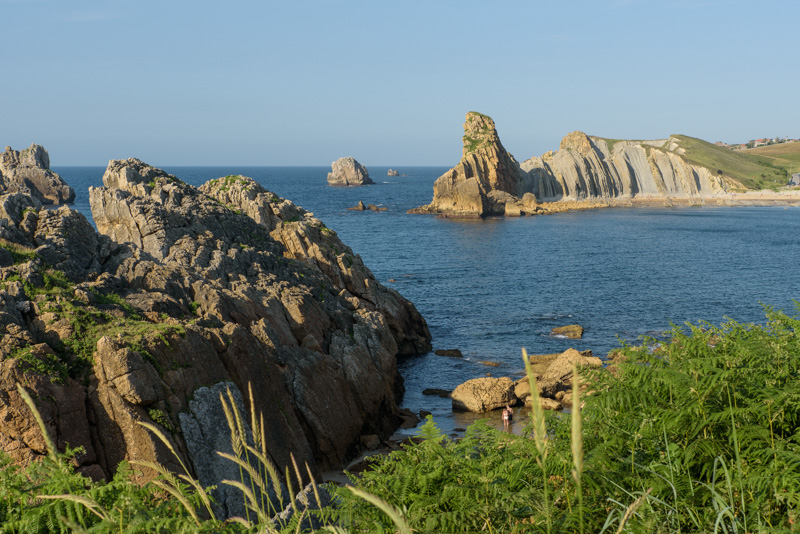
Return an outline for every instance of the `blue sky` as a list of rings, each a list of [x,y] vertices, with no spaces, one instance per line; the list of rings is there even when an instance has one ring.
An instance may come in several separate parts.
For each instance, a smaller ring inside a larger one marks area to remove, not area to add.
[[[520,161],[558,147],[561,137],[574,130],[611,138],[653,139],[679,132],[712,141],[737,142],[764,136],[800,137],[800,65],[798,61],[800,5],[797,1],[643,1],[438,1],[434,0],[356,1],[127,1],[0,0],[4,23],[0,36],[4,75],[0,87],[4,108],[0,122],[0,145],[21,149],[35,142],[49,149],[52,165],[105,165],[110,158],[137,157],[155,165],[325,165],[347,154],[367,165],[453,165],[459,161],[465,112],[475,110],[494,117],[503,144]]]

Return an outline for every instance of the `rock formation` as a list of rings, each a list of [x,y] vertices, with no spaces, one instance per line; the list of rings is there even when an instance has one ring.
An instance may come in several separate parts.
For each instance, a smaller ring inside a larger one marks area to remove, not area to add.
[[[374,184],[369,175],[367,169],[351,157],[345,157],[337,160],[332,163],[332,171],[327,174],[327,181],[329,185],[338,186],[357,186]]]
[[[399,171],[391,169],[390,168],[387,172],[387,176],[395,177],[400,175]]]
[[[529,357],[532,371],[536,378],[540,403],[545,410],[560,410],[565,405],[569,406],[572,402],[572,389],[573,367],[602,367],[602,360],[593,356],[590,350],[579,352],[571,348],[564,352],[556,354],[533,355]],[[512,405],[523,404],[530,407],[533,398],[528,378],[524,377],[514,382],[508,377],[498,378],[478,378],[466,381],[457,387],[451,394],[453,410],[473,411],[479,413],[501,408],[508,404]],[[432,395],[440,390],[429,390]]]
[[[60,204],[73,202],[75,197],[74,190],[63,181],[59,175],[50,170],[49,153],[41,146],[32,143],[29,148],[19,152],[6,147],[4,152],[0,155],[0,194],[18,192],[32,196],[44,204]]]
[[[434,184],[434,197],[431,204],[411,211],[417,213],[435,213],[446,216],[463,217],[480,217],[488,215],[501,215],[505,213],[507,203],[517,204],[518,211],[535,210],[535,198],[528,198],[529,206],[518,206],[523,203],[517,198],[520,192],[520,184],[526,179],[526,174],[514,158],[504,149],[497,134],[493,120],[487,116],[476,112],[468,112],[464,126],[462,158],[458,165],[437,179]]]
[[[214,431],[228,434],[220,421],[216,395],[228,388],[249,407],[247,388],[252,385],[253,407],[263,415],[267,448],[280,472],[290,462],[289,453],[315,471],[338,467],[358,451],[361,435],[389,435],[403,419],[396,405],[404,387],[396,368],[396,356],[423,353],[431,349],[428,328],[414,306],[393,290],[381,285],[352,250],[311,214],[243,176],[227,176],[195,188],[138,160],[110,161],[101,188],[90,188],[90,202],[98,233],[81,214],[66,207],[45,211],[35,197],[16,192],[0,196],[0,333],[0,449],[24,465],[45,453],[42,438],[14,388],[19,381],[33,394],[58,445],[85,448],[77,460],[82,471],[93,477],[110,477],[122,460],[153,461],[177,470],[177,463],[165,446],[138,424],[139,420],[159,425],[172,441],[175,449],[205,478]],[[229,515],[236,506],[220,497]],[[144,470],[144,480],[155,474]]]
[[[532,158],[522,163],[521,168],[529,173],[529,180],[525,187],[542,201],[566,199],[577,200],[587,199],[640,198],[677,198],[700,199],[724,192],[727,183],[733,182],[715,174],[707,168],[689,163],[682,156],[683,152],[676,138],[651,141],[623,141],[611,142],[576,131],[564,136],[558,152],[549,152],[539,158]]]
[[[436,180],[432,204],[410,210],[410,213],[432,213],[447,217],[481,217],[493,215],[515,216],[560,211],[573,207],[557,206],[556,202],[593,201],[592,208],[620,199],[647,198],[665,199],[676,198],[701,201],[705,198],[723,193],[728,185],[741,185],[731,179],[714,173],[707,168],[692,164],[685,160],[677,138],[654,141],[610,141],[577,132],[569,133],[561,142],[560,150],[527,160],[520,165],[502,146],[491,118],[475,112],[469,112],[464,125],[463,156],[459,164]]]

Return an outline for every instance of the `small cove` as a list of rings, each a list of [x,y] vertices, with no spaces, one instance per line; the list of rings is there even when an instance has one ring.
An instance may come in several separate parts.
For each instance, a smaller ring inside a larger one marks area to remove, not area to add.
[[[635,344],[642,335],[659,335],[673,323],[708,321],[717,325],[727,317],[744,322],[763,322],[761,302],[794,315],[793,299],[800,297],[800,210],[792,207],[741,207],[619,208],[516,219],[454,220],[406,214],[406,210],[430,202],[433,181],[447,169],[443,167],[394,167],[407,176],[386,177],[387,166],[368,168],[377,185],[358,188],[334,188],[326,185],[327,167],[163,167],[193,186],[230,173],[251,176],[270,190],[315,213],[355,251],[383,284],[393,287],[413,302],[429,323],[435,349],[460,348],[464,359],[426,355],[402,360],[399,365],[407,387],[403,405],[413,411],[428,410],[445,433],[467,426],[477,416],[452,412],[449,399],[421,395],[425,388],[451,389],[465,380],[488,374],[516,378],[522,375],[521,347],[534,354],[590,349],[601,358],[624,339]],[[90,218],[87,187],[100,185],[104,167],[53,167],[78,193],[74,207]],[[569,340],[548,335],[551,327],[579,323],[587,329],[582,340]],[[388,207],[388,212],[347,211],[359,201]],[[499,363],[500,367],[487,367],[480,359]]]

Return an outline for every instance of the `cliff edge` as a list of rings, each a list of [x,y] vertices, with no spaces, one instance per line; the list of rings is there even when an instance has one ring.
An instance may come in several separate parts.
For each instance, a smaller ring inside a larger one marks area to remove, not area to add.
[[[248,177],[226,176],[196,188],[140,160],[111,160],[103,177],[103,186],[90,189],[91,209],[98,231],[79,213],[67,207],[45,211],[35,197],[17,192],[0,195],[0,319],[0,449],[23,465],[45,454],[44,441],[14,386],[19,382],[32,394],[59,446],[84,447],[76,460],[82,473],[97,478],[110,478],[123,460],[148,461],[179,469],[168,449],[137,423],[143,421],[159,426],[204,485],[222,488],[218,436],[229,434],[218,396],[228,391],[244,407],[251,389],[254,410],[264,416],[263,431],[268,449],[280,473],[294,459],[316,471],[338,468],[358,451],[362,435],[388,436],[401,422],[397,405],[404,388],[395,364],[397,355],[424,353],[431,349],[429,328],[414,306],[395,291],[380,284],[355,253],[311,213],[270,192]],[[217,502],[227,507],[227,496],[217,494]],[[144,468],[142,481],[156,474]],[[238,514],[230,508],[223,516]]]
[[[654,141],[613,141],[587,135],[576,130],[563,138],[559,149],[527,160],[520,164],[503,147],[491,118],[476,112],[469,112],[466,117],[462,159],[456,166],[435,181],[433,199],[430,204],[408,211],[412,213],[431,213],[446,217],[481,217],[493,215],[519,216],[529,214],[562,211],[578,202],[594,207],[622,200],[641,199],[684,199],[701,202],[706,198],[722,195],[729,187],[743,187],[740,183],[726,175],[689,162],[683,156],[678,137]]]

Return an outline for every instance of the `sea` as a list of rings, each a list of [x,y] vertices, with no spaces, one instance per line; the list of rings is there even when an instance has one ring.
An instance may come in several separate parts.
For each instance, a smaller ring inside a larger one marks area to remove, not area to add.
[[[434,181],[449,168],[392,166],[402,175],[388,178],[387,167],[368,167],[375,185],[347,188],[327,186],[327,167],[167,167],[163,169],[193,186],[232,173],[251,177],[271,191],[314,213],[359,255],[381,283],[394,288],[415,304],[429,325],[434,349],[460,349],[464,358],[445,357],[428,354],[402,359],[398,364],[407,389],[401,405],[415,412],[426,409],[443,432],[456,434],[476,419],[487,417],[501,427],[500,414],[453,413],[449,399],[421,394],[427,387],[451,390],[466,380],[486,376],[523,376],[522,348],[531,355],[590,349],[601,358],[624,342],[638,344],[644,335],[659,338],[673,326],[706,322],[717,325],[728,320],[763,324],[767,306],[796,316],[800,297],[800,210],[796,207],[633,207],[562,213],[545,216],[459,220],[407,214],[407,210],[431,202]],[[103,167],[53,167],[77,191],[74,206],[91,221],[87,187],[102,185]],[[579,323],[586,330],[582,339],[566,339],[549,334],[553,327]],[[385,207],[387,211],[347,211],[360,201]],[[516,419],[515,432],[521,428],[521,418]]]

